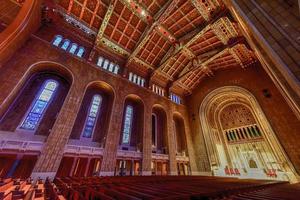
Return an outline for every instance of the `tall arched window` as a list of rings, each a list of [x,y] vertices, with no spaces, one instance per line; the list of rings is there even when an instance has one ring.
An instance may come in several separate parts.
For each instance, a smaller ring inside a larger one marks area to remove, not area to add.
[[[101,104],[102,99],[100,95],[97,94],[93,96],[91,104],[89,110],[88,115],[85,122],[84,128],[82,133],[82,137],[87,138],[91,138],[95,127],[96,122],[99,112]]]
[[[78,51],[77,54],[78,57],[82,57],[85,51],[84,47],[82,47],[80,46]]]
[[[70,53],[75,54],[75,52],[77,49],[78,45],[76,43],[72,43],[71,48],[69,50]]]
[[[61,35],[56,35],[52,43],[54,46],[59,46],[59,45],[61,42],[63,38]]]
[[[54,80],[50,79],[45,82],[40,92],[36,97],[25,119],[20,127],[22,129],[31,130],[35,130],[37,127],[50,102],[58,86],[58,83]]]
[[[70,44],[70,41],[66,39],[65,39],[62,46],[61,47],[63,50],[67,50]]]
[[[123,131],[122,143],[125,144],[129,144],[130,142],[130,137],[132,129],[133,112],[133,107],[130,105],[128,105],[126,106],[125,117]]]

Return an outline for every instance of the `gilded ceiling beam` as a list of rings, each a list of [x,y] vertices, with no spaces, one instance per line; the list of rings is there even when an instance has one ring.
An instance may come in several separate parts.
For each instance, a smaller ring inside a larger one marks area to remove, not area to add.
[[[156,14],[154,17],[154,23],[151,24],[151,26],[148,26],[141,36],[127,62],[127,66],[131,61],[137,54],[148,41],[152,32],[160,23],[166,19],[166,18],[174,8],[179,1],[180,0],[174,0],[176,1],[170,0],[156,13]]]
[[[146,23],[149,24],[150,19],[152,18],[146,9],[144,8],[140,5],[134,0],[120,0],[120,2],[124,5],[131,11],[140,19]]]
[[[234,25],[227,17],[223,17],[216,21],[211,27],[213,31],[220,41],[225,45],[228,43],[229,39],[233,38],[238,36],[238,32],[234,26]]]
[[[188,49],[188,46],[195,42],[198,39],[206,32],[211,28],[211,26],[209,23],[208,25],[193,37],[185,44],[183,44],[181,43],[176,46],[175,47],[173,54],[170,54],[168,58],[166,59],[165,60],[156,70],[156,71],[160,71],[169,61],[171,61],[172,58],[178,54],[184,49]]]
[[[131,54],[130,53],[121,47],[110,40],[105,38],[106,37],[103,37],[101,38],[99,43],[96,44],[99,46],[104,46],[110,49],[116,53],[125,57],[127,57]]]
[[[112,0],[108,8],[104,18],[98,32],[96,40],[96,45],[99,45],[100,44],[104,34],[104,32],[109,22],[111,16],[113,12],[115,6],[115,2],[117,1],[113,0]]]
[[[136,57],[133,57],[132,60],[132,62],[135,62],[147,68],[148,69],[154,69],[154,67],[140,59]]]
[[[201,71],[204,71],[210,74],[210,71],[208,67],[207,66],[208,64],[225,53],[229,51],[230,48],[227,48],[223,50],[214,55],[200,64],[199,67],[194,68],[190,71],[177,79],[174,83],[175,84],[183,80],[187,77],[188,77],[194,73],[195,71],[199,70],[200,67]]]
[[[212,0],[203,2],[198,0],[191,0],[191,2],[193,5],[198,11],[201,16],[207,21],[209,21],[210,17],[210,11],[215,9],[220,6],[219,2],[216,0]]]

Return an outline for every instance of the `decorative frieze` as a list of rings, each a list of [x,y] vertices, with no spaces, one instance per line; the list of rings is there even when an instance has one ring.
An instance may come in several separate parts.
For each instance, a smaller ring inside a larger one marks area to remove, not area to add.
[[[109,22],[109,21],[114,9],[114,4],[111,3],[108,8],[105,16],[103,20],[97,35],[96,43],[98,46],[101,42],[102,37],[103,39],[104,32]]]
[[[109,40],[104,37],[100,40],[99,46],[100,44],[107,47],[116,53],[124,56],[127,57],[131,54],[130,53],[116,44]]]

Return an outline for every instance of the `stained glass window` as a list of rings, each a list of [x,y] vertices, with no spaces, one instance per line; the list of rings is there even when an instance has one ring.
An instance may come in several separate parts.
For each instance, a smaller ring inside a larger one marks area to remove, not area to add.
[[[34,103],[22,124],[20,128],[28,130],[34,130],[37,128],[38,124],[41,119],[55,92],[57,88],[58,84],[56,81],[49,79],[51,80],[47,80],[43,86],[41,91],[34,101]]]
[[[91,138],[95,127],[96,121],[100,108],[102,99],[100,95],[99,96],[98,94],[93,96],[92,101],[85,124],[82,135],[82,137],[87,138]]]
[[[74,54],[76,50],[78,45],[76,43],[72,43],[71,47],[69,51],[70,53]]]
[[[129,144],[130,140],[131,131],[132,127],[133,111],[133,107],[129,105],[127,105],[125,113],[125,118],[123,130],[123,134],[122,143],[125,144]]]
[[[79,47],[79,49],[77,53],[78,58],[79,57],[82,57],[85,51],[84,47]]]
[[[53,43],[52,44],[56,46],[60,46],[59,45],[61,42],[63,38],[61,37],[63,36],[57,35],[56,34],[54,41],[53,39]]]
[[[70,44],[70,41],[68,40],[64,40],[64,42],[62,46],[61,47],[62,49],[67,50]]]

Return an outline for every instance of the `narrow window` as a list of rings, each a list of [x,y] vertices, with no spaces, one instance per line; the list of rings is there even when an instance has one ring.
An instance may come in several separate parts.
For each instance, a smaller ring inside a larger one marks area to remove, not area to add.
[[[114,72],[112,73],[118,74],[119,68],[119,66],[117,65],[115,65]]]
[[[132,81],[133,79],[133,73],[131,71],[129,74],[129,80]]]
[[[36,97],[33,104],[32,105],[28,114],[27,115],[20,128],[28,130],[35,130],[37,127],[42,117],[45,112],[47,107],[50,103],[57,88],[58,84],[57,82],[51,79],[46,81],[44,85],[42,87],[41,91]]]
[[[133,82],[136,83],[137,81],[137,75],[135,73],[133,76]]]
[[[52,43],[54,46],[59,46],[60,42],[61,44],[62,39],[63,39],[61,35],[56,35],[55,38]]]
[[[74,54],[77,49],[78,45],[76,43],[72,43],[71,48],[69,50],[70,53]]]
[[[65,39],[62,46],[61,47],[63,50],[67,50],[70,44],[70,41],[66,39]]]
[[[79,47],[79,49],[77,53],[78,58],[79,57],[82,57],[85,51],[84,47]]]
[[[99,56],[101,57],[98,57],[98,61],[97,64],[99,67],[103,67],[102,66],[104,60],[103,57]]]
[[[141,85],[141,77],[139,76],[137,76],[137,84],[140,85]]]
[[[102,99],[100,95],[99,96],[98,94],[93,96],[91,104],[89,110],[87,118],[85,122],[84,128],[83,130],[82,137],[87,138],[91,138],[95,127],[97,117],[99,112]]]
[[[103,65],[104,70],[105,69],[107,69],[108,68],[109,62],[106,58]]]
[[[113,72],[114,66],[115,66],[114,63],[111,62],[109,66],[109,69],[107,69],[111,72]]]
[[[127,105],[125,113],[125,117],[123,130],[123,134],[122,143],[125,144],[129,144],[130,142],[130,138],[132,127],[133,111],[133,107],[129,105]]]

